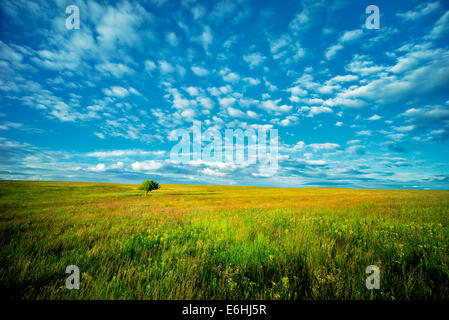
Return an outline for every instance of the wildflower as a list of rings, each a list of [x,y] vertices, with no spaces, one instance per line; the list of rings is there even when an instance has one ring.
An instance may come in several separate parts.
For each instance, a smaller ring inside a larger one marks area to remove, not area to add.
[[[289,283],[289,279],[288,277],[284,277],[280,280],[282,281],[282,286],[285,288],[287,288]]]

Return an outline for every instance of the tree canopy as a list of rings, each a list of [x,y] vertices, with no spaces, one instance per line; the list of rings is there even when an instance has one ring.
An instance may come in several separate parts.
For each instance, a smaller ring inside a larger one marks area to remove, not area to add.
[[[160,185],[156,182],[152,180],[144,180],[139,187],[139,190],[143,190],[146,191],[146,196],[148,193],[149,192],[153,190],[156,190],[160,188]]]

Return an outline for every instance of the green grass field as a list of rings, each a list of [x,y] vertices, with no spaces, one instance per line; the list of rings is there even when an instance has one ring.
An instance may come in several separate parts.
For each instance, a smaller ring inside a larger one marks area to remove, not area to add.
[[[18,182],[2,181],[0,185],[0,224],[1,258],[0,285],[2,294],[12,299],[449,299],[449,191],[366,190],[317,188],[297,189],[209,186],[165,185],[147,196],[134,185],[64,182]],[[81,270],[80,290],[65,289],[65,267],[76,264]],[[380,290],[368,290],[365,285],[367,265],[377,265],[380,269]]]

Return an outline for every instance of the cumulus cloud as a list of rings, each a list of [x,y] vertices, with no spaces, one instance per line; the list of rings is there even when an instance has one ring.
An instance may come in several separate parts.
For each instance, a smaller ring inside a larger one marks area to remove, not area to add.
[[[302,11],[297,14],[296,15],[292,21],[290,21],[289,26],[290,29],[294,31],[299,31],[305,27],[310,20],[309,17],[309,11],[307,7],[305,7]]]
[[[314,144],[309,144],[308,147],[313,149],[315,151],[332,151],[336,149],[340,148],[340,145],[335,143],[312,143]]]
[[[303,107],[299,110],[304,111],[308,111],[307,117],[313,117],[316,115],[324,113],[332,113],[333,111],[330,107],[324,106],[313,106],[311,107]]]
[[[209,26],[204,26],[204,29],[202,33],[196,40],[197,41],[200,43],[205,51],[208,52],[209,48],[213,41],[213,37],[211,29]]]
[[[96,31],[98,34],[98,40],[103,48],[113,51],[120,45],[133,46],[137,44],[141,41],[138,30],[147,22],[152,20],[152,15],[146,11],[140,4],[132,5],[127,2],[122,2],[115,7],[111,6],[106,7],[105,13],[101,17],[96,26]]]
[[[376,114],[372,116],[367,119],[368,120],[373,121],[380,120],[382,117]]]
[[[355,29],[357,30],[345,31],[339,38],[337,43],[329,47],[328,48],[325,53],[326,59],[329,60],[335,57],[337,53],[343,49],[344,48],[343,44],[351,43],[359,39],[360,39],[363,34],[363,30],[359,29]]]
[[[330,79],[331,82],[350,82],[358,80],[358,76],[354,75],[353,75],[347,74],[349,75],[340,76],[342,75],[336,76]]]
[[[406,21],[414,21],[423,17],[435,11],[440,8],[440,3],[438,2],[430,2],[428,3],[424,3],[419,5],[414,9],[416,10],[411,10],[404,12],[400,12],[396,13],[397,16]]]
[[[237,100],[233,97],[223,97],[225,98],[220,98],[219,101],[220,106],[224,107],[228,107],[234,105],[234,104],[236,101]]]
[[[332,59],[335,55],[336,57],[337,52],[343,49],[344,48],[343,45],[339,44],[335,44],[335,45],[330,46],[326,51],[325,55],[328,60]]]
[[[248,63],[250,68],[253,68],[260,65],[266,58],[265,56],[258,52],[254,52],[256,53],[253,53],[246,55],[243,56],[244,61]]]
[[[179,43],[179,41],[175,33],[173,32],[168,32],[165,37],[167,42],[172,46],[176,47]]]
[[[287,105],[283,104],[284,105],[279,105],[279,104],[281,101],[281,99],[273,100],[269,99],[261,102],[260,106],[261,108],[266,110],[267,111],[279,112],[283,113],[288,112],[292,109],[292,106]]]
[[[171,73],[175,71],[175,68],[170,63],[165,60],[161,60],[159,61],[158,62],[160,71],[164,74]]]
[[[343,33],[339,39],[339,42],[342,43],[346,43],[354,41],[360,39],[363,34],[363,30],[361,29],[355,29],[357,30],[346,31]]]
[[[198,76],[202,77],[205,76],[209,75],[210,72],[206,69],[200,66],[192,66],[191,68],[192,72]]]
[[[199,5],[198,5],[191,7],[191,12],[194,20],[197,20],[204,16],[206,14],[206,10],[203,6]]]
[[[101,72],[108,73],[118,78],[122,77],[124,75],[129,74],[133,74],[134,70],[123,64],[119,63],[116,63],[106,62],[96,66],[96,69],[100,71]]]
[[[156,64],[152,61],[151,60],[147,60],[144,62],[145,68],[145,70],[148,72],[150,72],[156,69],[157,68]]]
[[[240,110],[232,107],[228,107],[227,110],[230,116],[233,117],[243,117],[245,114]]]
[[[236,73],[231,71],[229,68],[225,68],[221,70],[220,70],[219,74],[222,76],[223,80],[227,82],[234,83],[240,80],[240,76]]]
[[[136,90],[133,88],[126,89],[126,88],[119,86],[112,86],[114,87],[104,89],[103,91],[105,95],[110,96],[122,98],[126,97],[131,93],[137,95],[141,94]]]
[[[137,161],[131,164],[131,166],[132,170],[137,171],[154,171],[159,169],[163,167],[164,164],[163,161],[151,160],[148,160],[144,161]]]
[[[417,107],[408,109],[403,113],[399,116],[403,117],[413,124],[404,126],[398,128],[412,128],[409,130],[404,131],[410,131],[416,128],[428,134],[426,140],[446,140],[449,136],[449,109],[447,106],[435,105],[430,106],[426,106],[418,108]]]
[[[439,38],[445,34],[449,31],[449,11],[446,11],[438,20],[434,25],[432,30],[430,34],[429,33],[429,38],[434,39],[435,39]]]
[[[89,167],[85,170],[89,171],[96,172],[102,172],[106,171],[106,165],[104,163],[101,163],[97,164],[98,165],[91,167]]]
[[[370,130],[363,130],[356,132],[356,135],[361,136],[370,136],[372,135],[372,131]]]
[[[219,170],[215,170],[208,168],[206,168],[201,171],[201,172],[206,175],[210,176],[221,177],[225,176],[226,174],[225,172],[217,171]]]
[[[107,158],[111,157],[113,158],[129,156],[142,155],[146,155],[153,154],[153,152],[146,151],[140,150],[113,150],[109,151],[100,151],[90,152],[86,154],[86,156],[100,158]]]

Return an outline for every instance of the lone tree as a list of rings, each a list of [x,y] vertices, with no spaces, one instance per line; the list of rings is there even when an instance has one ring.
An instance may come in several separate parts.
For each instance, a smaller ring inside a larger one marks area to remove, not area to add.
[[[146,191],[146,195],[148,195],[148,191],[149,192],[153,190],[156,190],[160,188],[160,185],[156,182],[152,180],[144,180],[146,181],[142,181],[142,182],[138,189]]]

